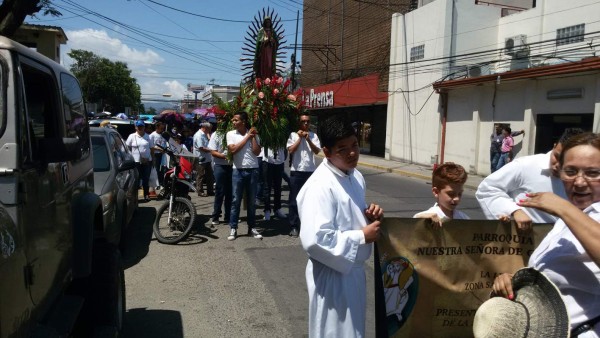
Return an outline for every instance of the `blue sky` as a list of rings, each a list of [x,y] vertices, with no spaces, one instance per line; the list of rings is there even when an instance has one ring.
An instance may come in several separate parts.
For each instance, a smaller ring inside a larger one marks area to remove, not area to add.
[[[298,28],[298,44],[302,42],[302,0],[296,0],[88,0],[52,0],[56,8],[62,13],[61,17],[40,16],[26,19],[27,23],[62,27],[68,38],[67,45],[61,47],[61,62],[68,68],[73,61],[65,54],[72,49],[85,49],[114,61],[125,61],[142,88],[142,98],[161,98],[161,93],[170,93],[173,99],[182,98],[187,92],[187,83],[202,85],[213,82],[222,85],[239,85],[242,73],[240,60],[244,37],[253,18],[264,8],[272,8],[282,20],[286,45],[292,47],[296,30],[296,14],[300,10],[300,22]],[[285,60],[287,66],[292,51],[288,50]]]

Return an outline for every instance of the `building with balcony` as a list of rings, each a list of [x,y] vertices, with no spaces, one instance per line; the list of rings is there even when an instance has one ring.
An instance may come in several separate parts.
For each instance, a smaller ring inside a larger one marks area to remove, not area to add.
[[[494,123],[508,124],[513,130],[525,130],[525,136],[516,138],[514,152],[517,157],[548,151],[566,127],[577,127],[600,132],[600,59],[597,55],[600,38],[600,1],[582,0],[575,3],[558,0],[536,0],[526,8],[499,6],[472,0],[436,0],[408,13],[394,15],[392,21],[389,78],[389,96],[387,110],[385,157],[425,164],[451,161],[461,164],[472,173],[489,174],[490,140]]]

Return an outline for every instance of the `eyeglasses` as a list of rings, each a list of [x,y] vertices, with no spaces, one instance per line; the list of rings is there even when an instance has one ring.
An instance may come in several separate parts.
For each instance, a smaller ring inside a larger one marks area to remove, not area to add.
[[[596,168],[582,169],[568,167],[560,170],[561,179],[565,181],[573,181],[581,175],[585,180],[590,181],[596,181],[600,180],[600,168]]]
[[[301,120],[300,122],[303,124],[309,124],[310,122],[310,120]]]

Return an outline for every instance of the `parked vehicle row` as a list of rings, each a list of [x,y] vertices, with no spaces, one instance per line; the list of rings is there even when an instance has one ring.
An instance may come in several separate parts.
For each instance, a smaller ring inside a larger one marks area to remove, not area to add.
[[[121,331],[126,307],[124,273],[119,248],[107,236],[107,226],[113,219],[117,220],[120,205],[116,204],[113,217],[102,207],[109,201],[124,201],[118,198],[120,192],[104,186],[98,189],[100,196],[94,192],[94,155],[101,152],[100,143],[91,138],[82,92],[77,79],[67,70],[54,61],[5,37],[0,37],[0,183],[0,250],[0,338],[29,336],[48,337],[88,337],[100,334],[115,336]],[[119,187],[126,187],[129,165],[126,160],[115,163],[107,153],[103,169],[110,161],[110,170],[120,172],[113,177]],[[133,207],[126,206],[123,212],[129,216]],[[108,133],[104,138],[109,140],[114,134]],[[107,147],[107,152],[117,148]]]

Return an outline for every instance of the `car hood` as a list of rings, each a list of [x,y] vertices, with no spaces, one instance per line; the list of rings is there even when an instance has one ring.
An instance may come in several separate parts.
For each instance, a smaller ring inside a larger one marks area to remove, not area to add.
[[[94,191],[97,195],[101,195],[110,191],[111,189],[111,184],[108,183],[114,180],[114,179],[111,171],[107,171],[105,172],[94,172]]]

